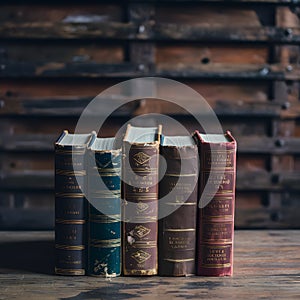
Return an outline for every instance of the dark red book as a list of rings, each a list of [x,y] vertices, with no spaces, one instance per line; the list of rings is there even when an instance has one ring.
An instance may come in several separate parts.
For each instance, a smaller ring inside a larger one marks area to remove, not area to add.
[[[123,275],[156,275],[158,267],[158,251],[157,247],[158,231],[158,226],[157,222],[158,216],[158,183],[159,149],[161,130],[161,126],[155,127],[134,127],[129,124],[123,142],[123,173],[122,192],[123,204],[122,208],[123,218]]]
[[[159,192],[160,196],[159,203],[159,213],[160,217],[159,224],[159,275],[164,276],[187,276],[195,274],[196,229],[197,199],[197,187],[199,167],[198,166],[198,149],[196,144],[191,136],[164,136],[160,149],[160,154],[164,158],[167,165],[165,170],[161,166],[162,178],[159,185]]]
[[[233,250],[234,228],[235,195],[236,175],[236,153],[237,145],[235,140],[229,131],[224,134],[202,134],[196,131],[194,136],[198,143],[200,162],[198,215],[197,252],[196,274],[207,276],[231,276],[233,272]]]

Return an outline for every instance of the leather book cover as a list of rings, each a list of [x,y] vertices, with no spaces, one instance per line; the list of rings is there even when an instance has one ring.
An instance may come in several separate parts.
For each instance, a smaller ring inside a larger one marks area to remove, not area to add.
[[[55,144],[55,273],[62,275],[84,275],[86,267],[86,226],[87,208],[86,199],[84,194],[82,188],[85,183],[86,177],[85,156],[87,145],[93,136],[93,134],[69,134],[68,131],[64,131]]]
[[[158,229],[157,219],[158,217],[158,181],[159,149],[161,130],[161,126],[155,127],[133,127],[129,124],[123,142],[123,221],[123,275],[156,275],[158,268],[158,251],[157,247]]]
[[[212,276],[232,276],[233,272],[233,251],[234,229],[235,194],[236,176],[236,155],[237,145],[235,140],[228,130],[224,135],[202,134],[196,131],[194,136],[198,141],[200,161],[199,196],[200,207],[198,213],[198,227],[197,264],[196,269],[197,275]]]
[[[89,146],[88,153],[89,168],[88,169],[88,189],[89,193],[88,216],[88,266],[87,270],[88,274],[93,276],[112,277],[119,276],[121,272],[121,201],[120,203],[121,183],[120,175],[121,169],[121,149],[116,149],[114,145],[115,138],[96,138],[91,146]]]
[[[160,149],[160,153],[166,163],[166,168],[163,176],[159,184],[159,212],[163,212],[167,215],[159,220],[159,275],[164,276],[187,276],[195,274],[196,236],[197,195],[198,188],[197,187],[199,167],[198,164],[198,148],[191,136],[185,137],[168,137],[164,136]],[[168,197],[173,189],[176,196]],[[169,210],[173,212],[168,214]],[[177,139],[180,142],[176,143]]]

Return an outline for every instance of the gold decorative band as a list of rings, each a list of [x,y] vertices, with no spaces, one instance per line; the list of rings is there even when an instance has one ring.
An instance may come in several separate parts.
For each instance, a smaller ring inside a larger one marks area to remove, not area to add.
[[[177,177],[191,177],[199,175],[195,173],[183,174],[167,173],[166,172],[164,176]]]
[[[132,168],[132,171],[135,173],[141,173],[156,174],[156,173],[158,169],[156,168],[150,168],[152,169],[144,168],[145,169],[139,168]]]
[[[103,223],[107,224],[120,222],[121,218],[121,216],[120,214],[112,215],[96,215],[92,214],[94,215],[90,215],[90,222],[95,223]]]
[[[230,243],[226,245],[217,245],[203,244],[200,246],[205,247],[211,249],[218,248],[216,249],[221,249],[228,248],[232,246],[232,243]]]
[[[119,243],[121,240],[121,238],[117,238],[115,239],[108,239],[104,240],[94,239],[90,239],[90,242],[94,244],[97,243]]]
[[[224,201],[232,201],[232,200],[234,196],[235,195],[226,195],[226,194],[224,195],[214,194],[214,196],[212,200],[213,202],[213,200]]]
[[[227,263],[225,264],[201,264],[202,267],[209,268],[224,268],[231,267],[231,263]]]
[[[195,261],[195,258],[180,259],[172,259],[166,258],[163,260],[171,262],[186,262]]]
[[[101,173],[104,172],[104,173],[108,172],[107,173],[111,172],[118,173],[121,171],[121,168],[103,168],[95,167],[96,170]]]
[[[198,203],[183,202],[169,202],[164,204],[169,205],[178,205],[183,206],[181,205],[190,206],[196,206],[197,204]]]
[[[83,269],[64,269],[55,267],[55,273],[59,275],[85,275],[85,270]]]
[[[120,173],[112,172],[101,172],[99,171],[100,174],[93,174],[93,177],[120,177]]]
[[[90,195],[90,199],[110,199],[114,200],[120,198],[121,196],[120,194],[110,193],[110,194],[108,193],[104,194],[91,192]]]
[[[97,220],[97,219],[100,220],[112,219],[116,219],[120,218],[120,214],[105,214],[99,213],[101,214],[90,214],[90,218]]]
[[[83,155],[85,153],[85,149],[75,149],[71,150],[73,149],[68,150],[64,149],[60,149],[56,148],[55,152],[57,153],[55,154],[74,155]]]
[[[84,170],[80,171],[68,170],[56,169],[55,173],[56,175],[71,176],[84,176],[86,175],[86,171]]]
[[[156,242],[155,244],[135,244],[137,243],[133,244],[132,243],[131,247],[137,249],[148,249],[146,248],[150,249],[158,247],[157,246]]]
[[[63,224],[78,225],[82,225],[86,223],[86,221],[84,220],[72,220],[60,219],[56,219],[55,222],[57,224]]]
[[[234,241],[231,239],[220,239],[218,238],[217,240],[219,244],[223,243],[226,244],[231,243]],[[216,241],[216,239],[208,239],[202,238],[202,242],[211,243],[215,243]]]
[[[58,192],[54,194],[56,195],[55,196],[58,198],[83,198],[86,196],[82,193],[75,193],[69,192],[71,193],[64,193]]]
[[[71,245],[55,244],[55,248],[57,249],[64,250],[84,250],[85,248],[85,246],[83,245],[71,246]]]
[[[203,220],[209,221],[210,220],[221,219],[223,221],[228,221],[226,222],[233,221],[233,215],[219,215],[213,216],[211,215],[207,216],[203,214],[202,215]],[[210,222],[205,222],[208,223]]]
[[[173,229],[169,228],[171,229],[164,229],[164,231],[171,232],[195,232],[196,230],[195,228],[191,228],[177,229]]]
[[[104,244],[90,244],[90,247],[95,248],[112,248],[121,247],[121,243],[116,243],[106,244],[102,243]]]

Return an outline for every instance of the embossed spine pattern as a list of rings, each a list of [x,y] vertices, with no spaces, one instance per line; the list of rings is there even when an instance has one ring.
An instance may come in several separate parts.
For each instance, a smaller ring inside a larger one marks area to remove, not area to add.
[[[159,147],[161,131],[161,126],[148,128],[132,127],[129,124],[123,142],[123,197],[124,201],[123,210],[123,216],[124,220],[123,227],[123,275],[156,275],[158,270],[158,253],[157,249],[158,227],[157,221],[158,213],[158,184]]]
[[[160,197],[159,204],[159,212],[165,214],[171,210],[177,209],[170,214],[159,220],[159,275],[164,276],[186,276],[195,274],[196,234],[197,195],[197,187],[199,167],[198,166],[198,149],[191,137],[187,137],[192,141],[186,145],[176,145],[162,144],[160,148],[160,152],[167,165],[164,175],[159,185],[159,193]],[[170,198],[167,196],[173,189],[175,196]],[[171,139],[174,137],[164,137],[163,140]],[[174,138],[179,139],[182,137],[175,137]]]
[[[86,208],[86,200],[82,188],[85,183],[86,176],[85,161],[85,156],[87,145],[92,137],[92,134],[82,134],[80,135],[70,134],[65,130],[55,144],[55,273],[62,275],[85,275],[86,247],[86,219],[87,215]]]
[[[215,135],[203,135],[196,131],[194,136],[198,141],[200,157],[200,183],[199,187],[200,191],[199,197],[204,189],[207,183],[209,188],[217,184],[217,193],[207,196],[212,198],[210,202],[198,211],[198,248],[197,253],[198,257],[197,262],[197,275],[212,276],[231,276],[233,272],[233,249],[234,227],[235,192],[236,170],[236,142],[229,131],[225,133],[223,142],[222,138]]]
[[[120,203],[121,183],[120,175],[121,169],[121,149],[114,149],[114,138],[98,138],[89,146],[88,153],[88,159],[89,163],[88,174],[88,179],[89,201],[88,208],[89,212],[88,233],[88,274],[94,276],[99,276],[110,277],[119,276],[121,272],[121,207]]]

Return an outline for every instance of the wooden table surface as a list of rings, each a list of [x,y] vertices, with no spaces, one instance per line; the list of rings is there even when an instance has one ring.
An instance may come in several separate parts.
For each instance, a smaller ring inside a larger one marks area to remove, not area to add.
[[[117,300],[128,299],[155,299],[159,300],[168,299],[215,299],[219,298],[230,299],[300,299],[300,230],[285,230],[281,231],[235,231],[235,242],[234,276],[230,278],[196,277],[175,278],[154,276],[145,278],[139,277],[123,277],[108,279],[84,276],[78,277],[67,277],[53,275],[53,254],[54,236],[53,232],[0,232],[0,299],[70,299],[74,300],[89,299]]]

